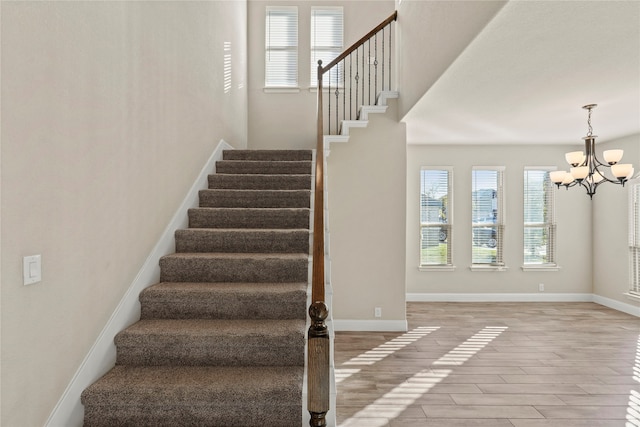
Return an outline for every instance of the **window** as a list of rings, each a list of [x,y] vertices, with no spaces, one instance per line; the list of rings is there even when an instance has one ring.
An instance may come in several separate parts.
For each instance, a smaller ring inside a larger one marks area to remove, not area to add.
[[[452,206],[452,168],[440,167],[426,167],[421,170],[420,199],[420,226],[421,246],[420,267],[452,267],[452,219],[453,215]]]
[[[500,268],[504,268],[503,251],[504,232],[503,189],[503,179],[504,167],[474,167],[472,171],[472,266],[492,266]]]
[[[633,184],[629,186],[629,258],[630,286],[629,293],[640,298],[640,181],[636,180]]]
[[[317,87],[317,66],[318,60],[322,60],[324,66],[341,54],[343,49],[343,7],[312,7],[311,14],[311,47],[310,86]],[[330,79],[331,85],[342,84],[343,74],[343,66],[341,62],[323,77],[323,86],[328,84]]]
[[[555,195],[553,184],[548,173],[556,168],[525,168],[524,173],[524,262],[525,267],[547,266],[556,267],[555,242],[556,236],[555,211],[554,207]]]
[[[266,43],[265,70],[265,86],[272,87],[294,88],[298,86],[298,12],[295,6],[266,7],[266,30],[265,39]]]

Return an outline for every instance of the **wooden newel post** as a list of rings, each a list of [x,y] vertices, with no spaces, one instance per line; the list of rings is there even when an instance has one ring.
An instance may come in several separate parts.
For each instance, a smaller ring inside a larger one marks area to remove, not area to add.
[[[308,410],[311,416],[309,425],[312,427],[324,427],[327,425],[325,417],[329,409],[330,377],[330,368],[329,364],[330,346],[328,329],[324,321],[328,316],[328,310],[326,305],[322,302],[314,302],[309,308],[309,312],[311,323],[308,333],[308,379],[309,391],[314,390],[308,394]]]

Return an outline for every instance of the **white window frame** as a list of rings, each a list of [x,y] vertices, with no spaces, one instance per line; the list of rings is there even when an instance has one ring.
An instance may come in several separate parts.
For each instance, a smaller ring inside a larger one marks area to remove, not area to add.
[[[299,92],[298,73],[298,10],[297,6],[266,6],[265,23],[265,92]],[[289,62],[283,62],[285,68],[293,69],[288,77],[284,78],[272,68],[278,66],[278,62],[270,62],[271,53],[288,52],[292,54]],[[286,44],[278,45],[273,41],[274,35],[279,32],[282,35],[289,32],[289,37],[295,36],[295,43],[288,45]],[[291,26],[285,27],[279,27],[270,19],[275,15],[280,15],[290,17]]]
[[[310,41],[310,88],[317,88],[317,74],[318,60],[322,59],[324,67],[343,52],[344,48],[344,11],[342,6],[321,6],[319,7],[311,6]],[[324,15],[336,18],[340,17],[340,28],[332,28],[334,37],[341,43],[329,45],[317,45],[315,41],[318,33],[323,29],[317,27],[315,18],[320,15]],[[324,75],[323,80],[323,85],[325,88],[330,84],[332,88],[336,86],[336,76],[338,81],[338,87],[342,87],[344,83],[343,74],[343,65],[340,63],[333,68],[330,72]],[[317,51],[327,52],[331,53],[322,55]]]
[[[549,172],[557,170],[557,167],[547,166],[529,166],[524,168],[523,177],[523,260],[522,271],[555,271],[559,270],[557,262],[557,248],[556,244],[557,238],[557,228],[555,216],[555,196],[556,192],[550,179],[548,179]],[[532,223],[526,221],[526,207],[527,203],[526,199],[527,195],[527,172],[544,172],[548,175],[545,181],[547,196],[544,201],[547,212],[546,222],[540,223]],[[548,255],[548,262],[544,263],[527,263],[524,257],[524,253],[527,249],[526,246],[526,230],[529,228],[539,228],[546,227],[548,232],[548,238],[546,251]]]
[[[640,299],[640,179],[633,179],[627,184],[629,188],[628,192],[629,196],[629,237],[629,291],[626,295],[635,299]]]
[[[474,224],[473,216],[471,219],[471,257],[472,263],[470,267],[471,271],[505,271],[508,269],[504,260],[504,240],[506,226],[505,209],[505,166],[472,166],[471,187],[472,207],[473,205],[473,193],[475,190],[474,179],[476,171],[493,171],[497,173],[496,178],[496,195],[495,222],[479,223]],[[487,228],[492,228],[493,226],[496,230],[496,258],[495,262],[487,263],[474,262],[474,258],[473,253],[474,249],[474,229]]]
[[[452,271],[456,269],[453,263],[453,219],[454,215],[453,174],[453,167],[449,166],[423,166],[420,171],[420,190],[419,195],[420,199],[419,206],[419,219],[420,223],[419,232],[420,249],[419,254],[419,271],[431,271],[435,270],[442,271]],[[433,221],[423,218],[422,211],[422,201],[423,187],[422,172],[428,170],[443,171],[447,172],[447,187],[446,191],[447,203],[446,222],[437,221]],[[447,251],[446,262],[441,264],[423,264],[422,252],[423,248],[423,229],[428,228],[434,228],[437,227],[439,233],[445,228],[445,238],[447,242]]]

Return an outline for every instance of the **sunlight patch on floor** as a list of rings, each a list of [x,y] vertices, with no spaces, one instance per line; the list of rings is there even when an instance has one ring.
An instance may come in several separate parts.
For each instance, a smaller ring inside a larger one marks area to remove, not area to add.
[[[435,386],[451,374],[452,370],[448,369],[424,369],[397,386],[373,403],[368,405],[343,423],[341,427],[355,425],[350,421],[360,418],[380,418],[393,419],[397,417]],[[460,365],[480,351],[507,329],[507,327],[486,327],[433,363],[433,365]]]
[[[480,331],[438,360],[434,362],[434,365],[461,365],[491,342],[494,339],[507,329],[507,327],[485,327]]]
[[[359,355],[342,364],[342,366],[361,365],[371,365],[382,360],[392,354],[400,350],[439,329],[439,327],[418,327],[404,334]],[[362,369],[339,368],[335,368],[335,379],[336,383],[340,383],[351,376],[359,372]]]

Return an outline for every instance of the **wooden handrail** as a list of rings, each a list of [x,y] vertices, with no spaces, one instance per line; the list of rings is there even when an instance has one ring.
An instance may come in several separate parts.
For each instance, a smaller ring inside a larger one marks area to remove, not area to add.
[[[329,410],[330,378],[330,346],[328,329],[324,321],[328,316],[328,309],[325,303],[325,246],[324,235],[325,231],[324,212],[325,205],[324,198],[324,131],[323,108],[323,76],[397,18],[397,10],[389,17],[324,67],[322,61],[318,61],[317,76],[317,132],[313,226],[312,282],[311,303],[309,310],[311,325],[308,332],[308,397],[307,408],[311,416],[309,424],[312,427],[326,427],[326,415]]]
[[[385,27],[390,23],[397,20],[397,11],[393,11],[395,12],[391,15],[376,27],[352,45],[341,54],[322,68],[322,75],[328,71],[352,53]],[[317,76],[321,77],[320,68]]]

